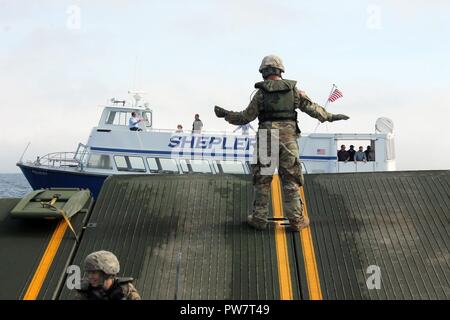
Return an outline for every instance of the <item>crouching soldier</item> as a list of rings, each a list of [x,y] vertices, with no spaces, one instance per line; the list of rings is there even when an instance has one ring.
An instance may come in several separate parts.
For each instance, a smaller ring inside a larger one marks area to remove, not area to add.
[[[84,262],[84,268],[87,273],[87,278],[83,279],[81,283],[81,288],[79,289],[77,298],[80,300],[141,300],[140,296],[136,289],[132,284],[133,278],[122,278],[117,276],[120,270],[120,265],[116,256],[112,253],[108,251],[98,251],[92,253],[87,256]]]

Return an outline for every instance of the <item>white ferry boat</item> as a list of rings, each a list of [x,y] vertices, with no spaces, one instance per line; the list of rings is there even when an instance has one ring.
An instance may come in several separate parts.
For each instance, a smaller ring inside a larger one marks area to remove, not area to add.
[[[86,143],[80,143],[75,152],[58,152],[36,157],[35,161],[21,161],[17,163],[33,189],[56,187],[70,187],[89,188],[96,198],[105,179],[110,175],[127,174],[151,174],[166,173],[179,174],[202,173],[218,174],[222,173],[241,174],[250,174],[256,139],[255,135],[245,135],[226,132],[208,132],[194,133],[190,131],[179,132],[174,130],[156,129],[152,127],[153,113],[147,104],[140,105],[141,95],[135,92],[133,103],[112,99],[109,105],[104,106],[98,125],[93,128]],[[300,150],[300,159],[305,174],[316,173],[364,172],[377,171],[390,171],[395,170],[393,122],[386,118],[378,118],[375,133],[323,133],[303,134],[299,140]],[[340,162],[337,157],[337,147],[344,142],[360,143],[358,145],[371,146],[374,156],[374,161],[360,162]],[[133,111],[145,121],[139,123],[140,131],[131,131],[127,125]]]

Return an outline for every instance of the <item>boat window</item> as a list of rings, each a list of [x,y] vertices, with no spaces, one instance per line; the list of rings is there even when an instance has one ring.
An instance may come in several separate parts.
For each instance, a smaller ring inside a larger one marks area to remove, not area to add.
[[[129,159],[132,171],[141,171],[145,172],[146,170],[143,159],[140,157],[134,156],[130,156]]]
[[[143,159],[141,157],[133,156],[114,156],[114,159],[118,170],[121,171],[145,172],[146,171]]]
[[[366,160],[369,161],[374,161],[374,155],[375,140],[372,140],[356,139],[354,140],[336,140],[336,147],[337,151],[336,155],[339,162],[339,151],[340,151],[342,144],[343,146],[344,144],[346,152],[350,150],[350,146],[353,145],[356,153],[359,149],[359,147],[362,147],[364,152],[366,153],[366,157],[369,153],[370,154],[368,159]],[[368,146],[370,146],[373,152],[369,152],[367,149]],[[317,155],[319,155],[319,150],[323,150],[321,149],[317,149]],[[341,162],[343,162],[342,158],[341,157]],[[352,161],[352,158],[348,160]]]
[[[127,162],[125,158],[125,156],[115,156],[114,159],[118,170],[121,171],[128,170],[128,167]]]
[[[142,117],[144,120],[144,125],[147,127],[152,127],[152,116],[151,112],[142,112]]]
[[[245,172],[245,170],[242,162],[236,161],[218,161],[222,169],[223,173],[238,174],[244,174]]]
[[[208,161],[206,160],[191,160],[190,163],[192,167],[193,172],[210,173],[212,172],[211,168]]]
[[[159,168],[158,169],[158,165],[155,158],[147,158],[147,162],[150,170],[150,172],[158,172]]]
[[[165,171],[177,172],[179,171],[175,160],[174,159],[160,158],[159,159],[162,170]]]
[[[110,111],[110,112],[106,121],[106,124],[113,124],[116,113],[116,111]]]
[[[131,112],[119,111],[111,111],[106,121],[106,124],[110,124],[124,126],[128,126],[129,120],[131,117]]]
[[[109,155],[99,154],[91,154],[88,161],[87,166],[88,168],[107,169],[112,169],[111,161]]]
[[[245,168],[248,170],[246,171],[251,173],[252,171],[251,162],[249,161],[245,161]]]
[[[188,166],[186,160],[182,159],[180,161],[181,167],[183,172],[186,173],[190,171]]]
[[[212,161],[213,168],[214,172],[222,173],[221,172],[223,171],[221,171],[219,163],[218,162],[220,161]]]

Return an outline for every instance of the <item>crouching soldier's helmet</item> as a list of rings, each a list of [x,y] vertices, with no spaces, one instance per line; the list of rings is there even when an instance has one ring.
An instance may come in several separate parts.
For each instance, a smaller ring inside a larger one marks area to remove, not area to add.
[[[276,75],[281,76],[281,72],[285,72],[285,69],[282,61],[281,58],[275,55],[269,55],[264,57],[259,68],[259,72],[262,74],[263,78],[267,78],[270,75]]]
[[[105,275],[113,276],[118,274],[120,270],[120,265],[118,260],[116,256],[112,253],[108,251],[98,251],[90,254],[86,257],[84,263],[85,271],[102,271]]]

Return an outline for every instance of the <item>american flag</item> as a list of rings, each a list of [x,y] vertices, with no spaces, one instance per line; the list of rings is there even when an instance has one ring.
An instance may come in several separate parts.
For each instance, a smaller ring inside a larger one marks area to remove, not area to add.
[[[320,155],[325,155],[326,151],[325,149],[319,148],[321,149],[317,149],[317,154]]]
[[[328,100],[329,102],[333,102],[339,98],[343,97],[342,91],[341,93],[337,88],[336,88],[329,97]]]

